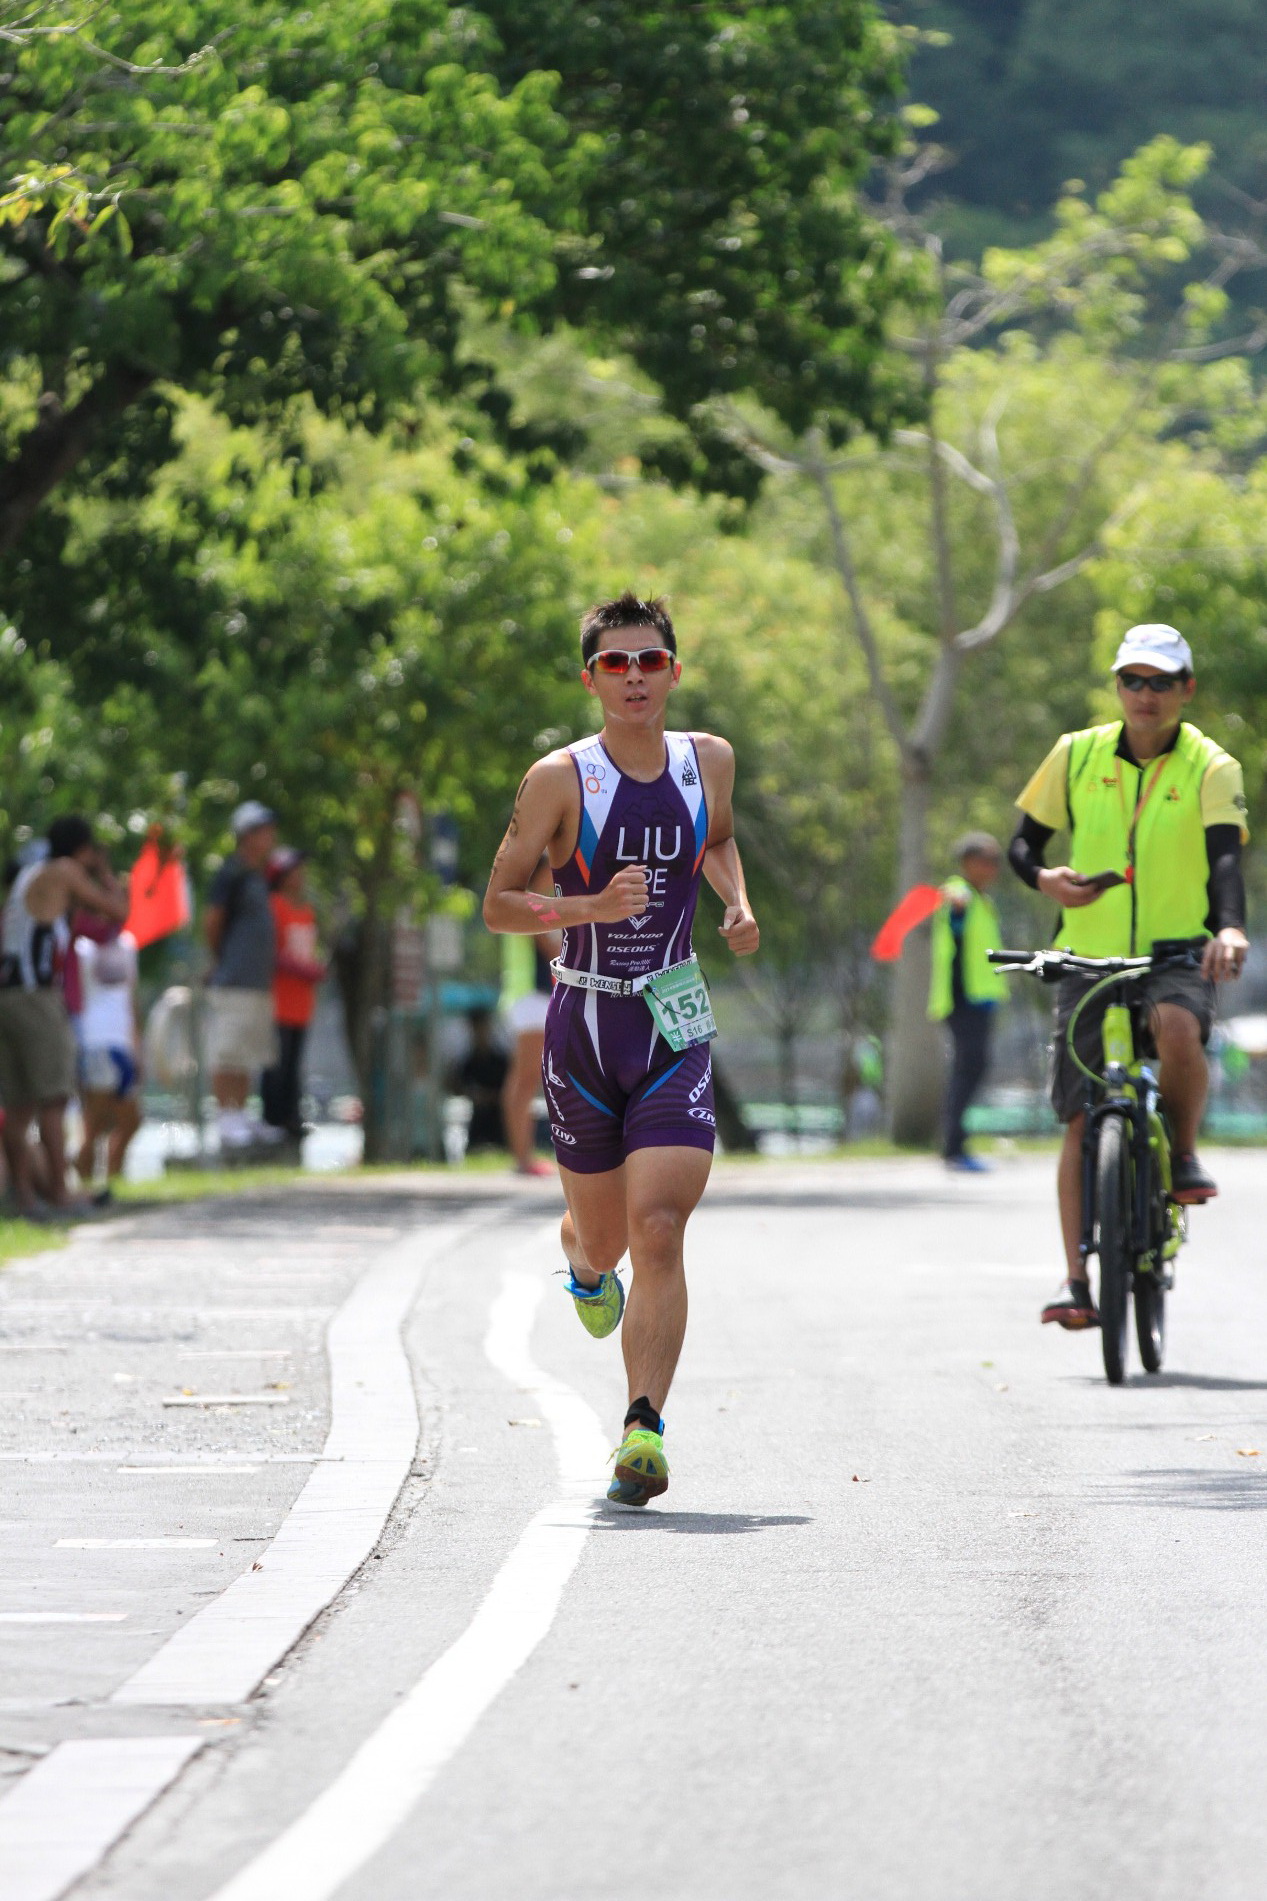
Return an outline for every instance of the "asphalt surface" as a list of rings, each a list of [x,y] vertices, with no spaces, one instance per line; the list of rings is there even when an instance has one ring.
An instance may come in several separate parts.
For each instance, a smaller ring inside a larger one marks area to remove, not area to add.
[[[1196,1215],[1173,1299],[1167,1372],[1110,1390],[1101,1379],[1098,1339],[1039,1328],[1038,1309],[1059,1276],[1048,1157],[966,1181],[925,1162],[722,1166],[690,1232],[691,1330],[668,1415],[671,1490],[643,1515],[596,1510],[523,1662],[458,1724],[417,1795],[336,1890],[342,1901],[747,1901],[747,1897],[932,1901],[1260,1901],[1267,1862],[1267,1651],[1262,1604],[1267,1541],[1267,1167],[1251,1151],[1214,1155],[1224,1195]],[[422,1418],[418,1457],[372,1558],[246,1704],[188,1711],[112,1705],[111,1692],[244,1569],[261,1562],[322,1448],[329,1414],[325,1325],[385,1250],[455,1214],[414,1187],[375,1182],[136,1217],[0,1274],[0,1793],[17,1787],[59,1741],[199,1732],[206,1746],[74,1893],[104,1901],[209,1901],[311,1810],[374,1738],[391,1761],[391,1714],[460,1642],[528,1529],[561,1495],[553,1416],[568,1388],[614,1440],[623,1404],[618,1345],[585,1336],[552,1274],[552,1185],[502,1198],[488,1185],[453,1244],[428,1267],[404,1335]],[[488,1320],[508,1275],[542,1284],[530,1356],[556,1386],[550,1403],[489,1359]],[[115,1621],[6,1625],[3,1613],[32,1606]],[[173,1407],[162,1400],[232,1392],[283,1404]],[[198,1539],[197,1545],[82,1548],[83,1538]],[[281,1884],[275,1901],[308,1901],[312,1886]]]

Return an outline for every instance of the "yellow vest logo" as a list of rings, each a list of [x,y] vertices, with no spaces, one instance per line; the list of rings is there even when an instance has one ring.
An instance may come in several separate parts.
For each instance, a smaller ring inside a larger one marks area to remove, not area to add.
[[[1104,776],[1101,781],[1102,785],[1108,788],[1116,788],[1119,782],[1117,777],[1112,777]]]

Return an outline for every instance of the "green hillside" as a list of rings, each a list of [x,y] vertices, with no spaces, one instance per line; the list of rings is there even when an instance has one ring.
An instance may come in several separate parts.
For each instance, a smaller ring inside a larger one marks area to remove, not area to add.
[[[1222,182],[1267,199],[1267,9],[1262,0],[1157,0],[1143,8],[1122,6],[1119,0],[899,0],[889,9],[901,21],[950,35],[950,44],[922,47],[912,63],[912,95],[936,108],[942,117],[934,135],[954,152],[957,162],[936,187],[955,202],[950,227],[963,241],[1019,235],[1018,225],[1041,215],[1064,180],[1075,177],[1101,186],[1127,154],[1159,131],[1187,140],[1207,140],[1216,149],[1212,183],[1206,188],[1227,202]]]

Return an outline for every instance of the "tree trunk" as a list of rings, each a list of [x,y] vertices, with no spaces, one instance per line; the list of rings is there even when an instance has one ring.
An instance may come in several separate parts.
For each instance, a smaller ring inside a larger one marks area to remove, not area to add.
[[[892,980],[890,1023],[886,1055],[886,1092],[890,1136],[899,1145],[931,1147],[938,1139],[944,1086],[944,1055],[940,1033],[926,1016],[931,971],[930,928],[926,924],[909,935]],[[928,767],[914,761],[904,772],[900,832],[898,897],[927,878],[927,831],[930,779]]]
[[[385,1041],[390,984],[390,933],[381,919],[371,914],[350,925],[335,947],[334,962],[344,1011],[345,1033],[358,1080],[363,1111],[364,1161],[386,1160],[387,1120]]]
[[[68,411],[50,392],[40,399],[38,420],[22,441],[14,458],[0,472],[0,555],[12,553],[44,499],[66,478],[95,444],[100,434],[150,388],[154,380],[150,372],[117,366],[109,371]]]

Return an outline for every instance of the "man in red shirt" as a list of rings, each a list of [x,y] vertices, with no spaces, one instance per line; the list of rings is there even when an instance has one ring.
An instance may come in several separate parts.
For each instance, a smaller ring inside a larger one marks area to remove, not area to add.
[[[325,967],[318,958],[315,915],[305,896],[303,852],[285,846],[275,851],[269,860],[268,877],[276,940],[276,956],[273,997],[279,1049],[278,1062],[265,1071],[260,1082],[264,1120],[298,1140],[305,1132],[300,1105],[302,1082],[301,1072],[303,1047],[315,1007],[317,989],[325,975]]]

